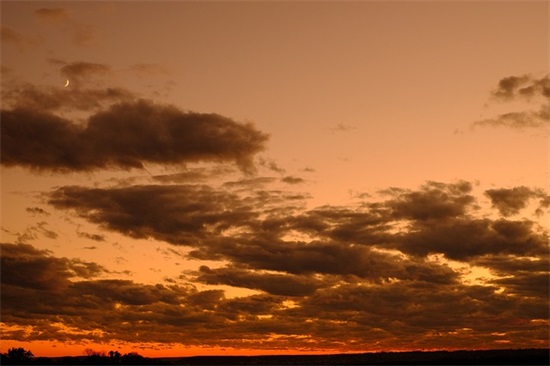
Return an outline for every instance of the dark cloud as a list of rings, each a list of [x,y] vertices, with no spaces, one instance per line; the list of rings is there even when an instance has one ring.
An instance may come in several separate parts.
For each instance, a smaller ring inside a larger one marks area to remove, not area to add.
[[[28,212],[32,214],[36,214],[48,216],[50,215],[48,212],[39,207],[27,207],[26,210],[26,212]]]
[[[59,236],[57,233],[47,228],[47,222],[40,222],[35,225],[28,226],[23,233],[17,234],[17,238],[18,242],[26,242],[37,239],[41,236],[51,239],[55,239]]]
[[[77,234],[80,237],[96,241],[105,241],[105,237],[103,235],[95,234],[91,234],[86,232],[82,232],[78,231]]]
[[[81,62],[74,62],[63,65],[60,70],[61,74],[68,78],[69,80],[74,81],[82,82],[93,77],[101,76],[105,76],[111,73],[111,68],[107,65],[99,63],[95,63],[85,62],[79,61]]]
[[[511,100],[519,98],[530,98],[536,96],[550,97],[550,80],[548,75],[538,79],[528,75],[521,76],[512,76],[503,78],[499,81],[497,89],[493,91],[493,95],[496,99],[505,100]]]
[[[56,207],[76,210],[77,214],[93,222],[135,238],[156,237],[174,244],[194,245],[213,234],[217,235],[233,227],[247,226],[257,214],[251,211],[250,207],[233,194],[215,190],[205,185],[171,185],[169,186],[134,186],[115,189],[89,189],[81,187],[67,187],[61,188],[51,195],[50,203]]]
[[[285,349],[359,351],[368,343],[383,349],[418,349],[452,344],[457,347],[478,348],[480,343],[497,347],[498,334],[506,334],[519,347],[532,346],[533,342],[542,341],[547,338],[547,323],[536,321],[547,319],[547,289],[542,289],[544,278],[526,266],[516,265],[519,276],[500,279],[496,285],[474,286],[453,282],[438,283],[417,279],[388,281],[380,283],[365,282],[352,277],[323,277],[308,275],[303,276],[254,271],[245,268],[229,267],[214,269],[202,267],[198,273],[207,282],[245,286],[276,294],[259,294],[228,299],[220,289],[199,290],[189,284],[147,285],[125,280],[105,280],[95,278],[103,269],[91,263],[56,257],[27,245],[4,244],[2,248],[2,270],[10,275],[2,275],[2,321],[6,325],[2,339],[21,340],[75,341],[82,340],[104,343],[113,341],[179,343],[189,346],[241,347],[245,339],[248,347],[258,349]],[[510,292],[497,292],[499,285],[510,287]],[[486,257],[491,263],[502,263],[498,257]]]
[[[393,192],[389,190],[385,192],[388,194],[395,197],[384,204],[391,209],[391,215],[397,219],[426,220],[434,218],[441,220],[447,218],[463,216],[468,208],[474,201],[474,197],[468,194],[472,188],[471,183],[462,181],[454,184],[446,184],[435,182],[429,182],[417,191],[404,191],[400,190]],[[377,205],[371,206],[376,209]]]
[[[491,200],[493,207],[497,208],[501,214],[506,217],[517,214],[526,207],[529,201],[533,198],[540,196],[540,193],[524,186],[508,189],[504,188],[500,189],[490,189],[485,191],[485,193]]]
[[[531,128],[537,128],[546,126],[550,121],[550,110],[545,106],[538,111],[529,111],[511,112],[502,114],[497,117],[474,122],[471,127],[506,127],[518,129]]]
[[[61,291],[67,287],[71,278],[91,278],[106,272],[104,268],[92,262],[85,262],[78,259],[70,259],[53,257],[49,251],[45,250],[39,250],[28,244],[6,244],[1,244],[1,254],[2,284],[19,287],[40,290]]]
[[[91,115],[85,126],[73,123],[69,120],[47,112],[18,108],[10,110],[2,110],[2,146],[2,164],[9,166],[18,165],[40,170],[69,171],[88,171],[115,167],[124,169],[143,168],[145,163],[168,164],[180,164],[197,161],[235,161],[242,170],[250,172],[253,168],[252,156],[263,148],[268,136],[257,130],[250,124],[239,123],[220,115],[183,112],[172,106],[155,104],[144,99],[133,102],[115,104],[107,109]]]
[[[62,110],[73,110],[88,111],[97,109],[116,102],[129,102],[135,99],[135,95],[131,92],[125,89],[115,87],[101,88],[80,88],[68,90],[62,87],[41,87],[28,84],[11,87],[2,92],[2,97],[6,106],[10,106],[12,110],[28,111],[31,110],[42,113],[47,113]]]
[[[231,267],[216,269],[211,269],[206,266],[201,266],[197,280],[204,283],[217,285],[221,284],[239,287],[261,290],[274,295],[293,296],[305,296],[310,295],[319,288],[332,285],[329,281],[317,279],[311,276],[301,276],[290,274],[257,273],[253,271]]]
[[[285,170],[277,164],[274,160],[266,158],[260,157],[258,160],[259,165],[263,167],[265,167],[270,170],[279,173],[284,174]]]
[[[190,247],[188,258],[224,262],[220,268],[210,265],[165,282],[170,286],[143,285],[128,281],[85,280],[76,282],[63,273],[66,298],[57,299],[55,314],[79,329],[101,329],[109,339],[135,340],[138,332],[141,340],[209,345],[233,346],[243,339],[252,340],[255,348],[312,347],[305,340],[314,339],[315,348],[340,349],[343,341],[352,350],[372,341],[382,348],[421,348],[453,342],[456,346],[475,347],[480,340],[498,346],[496,333],[506,333],[517,344],[531,345],[545,339],[539,320],[547,319],[548,289],[548,231],[530,220],[492,219],[483,216],[469,182],[442,183],[428,182],[416,189],[391,188],[374,195],[361,195],[362,203],[353,207],[324,206],[309,210],[300,205],[306,197],[286,192],[266,190],[264,182],[248,179],[216,188],[195,184],[133,186],[109,188],[62,187],[50,194],[50,204],[59,209],[73,210],[77,215],[104,228],[137,238],[151,238]],[[8,285],[6,314],[9,324],[27,324],[54,312],[49,303],[35,310],[21,304],[22,300],[11,296]],[[497,197],[495,209],[514,210],[520,206],[526,192],[541,200],[547,197],[541,189],[492,189],[486,195]],[[192,281],[211,286],[228,286],[256,290],[260,294],[227,300],[220,289],[197,290],[181,281]],[[446,257],[464,266],[473,265],[488,269],[493,276],[476,280],[481,286],[465,282],[461,271],[445,262]],[[82,314],[93,326],[83,328],[67,316],[76,310],[74,302],[87,311]],[[34,293],[29,289],[23,297],[32,304]],[[12,313],[13,303],[22,308],[19,316]],[[61,336],[56,330],[49,330],[55,340]],[[165,251],[164,255],[182,255]]]
[[[409,254],[423,256],[440,253],[451,259],[462,261],[468,261],[475,257],[490,254],[537,255],[544,254],[547,250],[548,234],[537,232],[535,224],[531,221],[525,220],[518,221],[458,218],[441,221],[433,221],[414,224],[409,231],[400,235],[387,245]]]
[[[286,291],[311,291],[319,287],[330,286],[339,281],[338,275],[353,281],[361,280],[374,283],[382,283],[397,279],[410,279],[440,283],[453,283],[458,275],[448,267],[422,261],[411,261],[396,255],[374,251],[367,247],[347,245],[339,243],[330,243],[316,242],[307,244],[287,242],[262,242],[261,245],[239,241],[235,244],[225,241],[221,246],[202,247],[200,251],[191,252],[191,256],[207,258],[215,253],[222,254],[225,259],[254,269],[276,271],[290,275],[279,275],[223,269],[207,271],[198,278],[205,280],[216,278],[221,282],[223,277],[227,281],[234,281],[244,287],[259,289],[275,294],[282,294],[280,289],[269,287],[269,282],[277,278],[288,283],[294,282],[297,288],[290,287]],[[303,276],[303,282],[298,283],[296,275]],[[314,281],[318,275],[323,281]],[[240,278],[230,278],[230,273]]]
[[[277,179],[270,177],[254,177],[256,178],[245,179],[241,179],[237,181],[231,181],[223,183],[223,186],[226,187],[234,188],[239,190],[244,189],[248,189],[257,187],[261,187],[273,182]]]
[[[472,258],[489,254],[538,255],[545,252],[549,235],[531,220],[494,220],[473,216],[478,205],[471,194],[471,183],[465,182],[448,184],[429,182],[417,190],[391,189],[383,192],[389,199],[365,203],[357,208],[327,206],[303,211],[305,196],[278,191],[238,189],[234,192],[214,189],[204,185],[139,186],[101,189],[91,189],[80,187],[62,187],[50,195],[50,202],[54,207],[74,210],[78,215],[104,227],[133,237],[144,238],[152,237],[174,244],[182,244],[196,248],[192,255],[201,259],[227,259],[253,268],[302,273],[312,272],[368,276],[370,262],[396,262],[385,254],[373,252],[370,248],[395,249],[412,256],[423,257],[433,254],[444,254],[447,258],[466,261]],[[296,235],[310,237],[312,241],[308,245],[290,238]],[[385,273],[381,268],[376,268],[373,273]],[[251,186],[258,187],[257,182],[252,179]],[[504,204],[502,200],[497,208],[502,209]]]
[[[303,179],[299,177],[290,176],[286,176],[282,178],[281,181],[288,184],[299,184],[304,182],[304,179]]]
[[[538,110],[532,110],[514,111],[501,114],[495,117],[473,122],[470,127],[504,127],[517,129],[536,128],[544,127],[550,123],[550,109],[548,106],[547,100],[550,95],[550,80],[548,75],[538,79],[527,74],[522,76],[512,76],[501,79],[496,89],[492,94],[494,100],[507,102],[525,99],[525,100],[539,104]]]

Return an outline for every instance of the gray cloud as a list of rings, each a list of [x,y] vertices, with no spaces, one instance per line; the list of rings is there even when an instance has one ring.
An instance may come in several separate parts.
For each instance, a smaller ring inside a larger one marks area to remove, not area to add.
[[[234,161],[245,171],[253,170],[252,155],[263,149],[267,136],[249,124],[242,124],[220,115],[183,112],[172,106],[155,104],[144,99],[133,102],[115,104],[105,110],[92,114],[85,126],[77,124],[48,112],[19,108],[1,111],[2,123],[2,164],[8,166],[18,165],[40,170],[69,171],[88,171],[115,167],[124,169],[135,168],[143,168],[145,163],[168,164],[180,164],[196,161]]]

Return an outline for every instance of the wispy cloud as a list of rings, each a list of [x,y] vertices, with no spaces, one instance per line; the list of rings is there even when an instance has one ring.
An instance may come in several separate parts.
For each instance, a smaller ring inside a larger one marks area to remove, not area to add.
[[[333,133],[338,132],[346,132],[357,128],[354,126],[342,123],[338,123],[338,124],[330,129]]]
[[[82,23],[74,19],[70,13],[70,12],[63,8],[39,8],[34,13],[38,19],[47,23],[54,27],[58,27],[66,32],[71,36],[73,44],[84,47],[87,47],[93,44],[96,40],[93,27],[87,24]]]

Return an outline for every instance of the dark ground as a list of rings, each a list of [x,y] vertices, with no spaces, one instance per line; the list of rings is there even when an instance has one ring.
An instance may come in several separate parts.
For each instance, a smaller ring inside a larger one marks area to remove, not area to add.
[[[152,358],[140,357],[131,360],[127,359],[95,356],[61,357],[53,358],[39,357],[33,358],[29,364],[40,365],[95,365],[124,364],[173,365],[550,365],[550,349],[521,349],[517,350],[456,351],[414,352],[390,352],[355,354],[318,355],[252,356],[203,356],[168,358]],[[15,364],[3,362],[3,364]]]

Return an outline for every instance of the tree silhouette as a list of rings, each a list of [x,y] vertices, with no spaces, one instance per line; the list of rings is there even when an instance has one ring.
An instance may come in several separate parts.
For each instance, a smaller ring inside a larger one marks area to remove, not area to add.
[[[118,358],[122,355],[117,351],[110,350],[108,354],[109,354],[109,357],[114,358]]]
[[[5,355],[7,359],[6,361],[11,364],[25,364],[30,363],[33,357],[34,357],[33,353],[29,350],[25,350],[24,348],[20,347],[16,348],[14,347],[9,349],[6,355]]]

